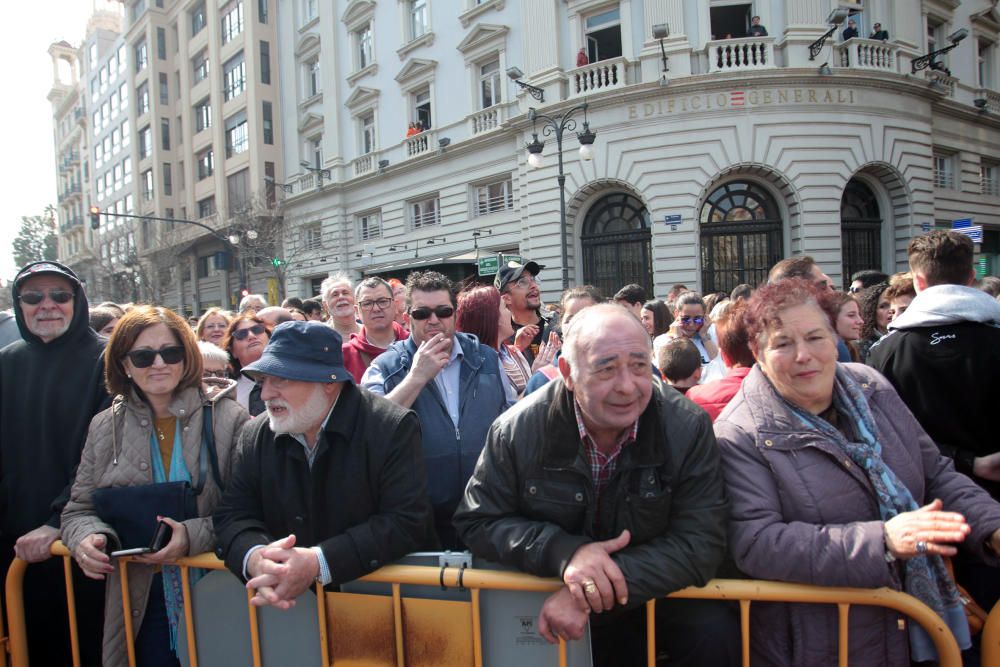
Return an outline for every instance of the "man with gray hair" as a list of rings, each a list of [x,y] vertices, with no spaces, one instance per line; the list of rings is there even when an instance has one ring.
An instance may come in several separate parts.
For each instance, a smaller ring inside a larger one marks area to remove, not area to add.
[[[353,284],[350,278],[344,273],[337,273],[326,278],[321,284],[321,295],[329,317],[327,322],[341,337],[346,342],[352,334],[360,332],[361,328],[357,321],[357,316],[355,308],[355,298]]]
[[[567,329],[559,363],[561,380],[550,383],[496,420],[453,521],[461,539],[476,556],[544,577],[560,577],[565,585],[546,600],[539,614],[538,630],[548,642],[580,639],[590,621],[595,666],[644,664],[644,602],[688,586],[702,586],[714,575],[725,554],[726,504],[712,424],[705,412],[653,378],[650,366],[650,337],[638,319],[616,304],[600,304],[581,310]],[[670,653],[672,665],[735,665],[735,619],[729,607],[710,602],[660,600],[657,604],[658,643]]]

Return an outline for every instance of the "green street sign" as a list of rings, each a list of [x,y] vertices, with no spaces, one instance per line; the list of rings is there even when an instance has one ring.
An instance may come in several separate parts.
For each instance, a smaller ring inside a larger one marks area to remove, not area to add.
[[[478,274],[481,276],[486,276],[495,275],[499,269],[499,258],[495,254],[490,256],[483,256],[478,259]]]
[[[502,260],[505,266],[511,262],[523,263],[522,256],[520,255],[503,255]]]

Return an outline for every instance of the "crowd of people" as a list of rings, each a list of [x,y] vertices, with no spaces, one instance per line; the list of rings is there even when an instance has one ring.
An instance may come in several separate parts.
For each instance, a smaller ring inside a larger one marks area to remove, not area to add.
[[[287,609],[316,581],[333,589],[415,551],[449,549],[565,583],[539,609],[537,630],[547,641],[580,640],[589,624],[594,665],[645,664],[645,602],[656,598],[658,662],[673,665],[735,665],[739,659],[739,611],[730,602],[665,600],[668,593],[724,575],[835,586],[887,587],[912,594],[940,615],[970,657],[976,650],[963,599],[991,608],[1000,595],[1000,456],[988,411],[1000,397],[1000,279],[975,280],[972,242],[956,232],[931,232],[910,242],[908,273],[858,272],[842,292],[807,255],[790,257],[772,267],[766,283],[703,296],[678,283],[660,301],[635,284],[606,296],[590,284],[571,287],[552,308],[542,302],[539,263],[502,265],[492,284],[458,285],[436,271],[412,272],[405,281],[331,275],[316,298],[269,305],[261,295],[247,295],[234,313],[212,307],[191,321],[157,305],[88,304],[83,286],[71,269],[55,261],[22,267],[12,285],[19,339],[0,350],[0,535],[4,571],[15,556],[32,563],[24,589],[32,663],[69,664],[61,567],[47,556],[60,537],[73,554],[82,664],[128,664],[116,551],[145,547],[159,530],[164,537],[127,568],[138,665],[177,665],[184,602],[176,558],[213,550],[253,594],[252,604]],[[833,664],[838,652],[836,608],[762,602],[751,607],[753,661],[772,665]],[[905,665],[937,658],[929,636],[890,609],[853,609],[848,621],[851,665]]]

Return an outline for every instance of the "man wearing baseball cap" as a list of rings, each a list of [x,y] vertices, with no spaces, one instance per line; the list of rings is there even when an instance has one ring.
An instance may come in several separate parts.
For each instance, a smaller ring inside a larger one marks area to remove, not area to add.
[[[218,557],[256,593],[252,603],[286,609],[315,582],[335,586],[368,573],[411,552],[436,547],[421,450],[420,426],[414,413],[356,386],[343,364],[341,336],[330,327],[318,322],[290,321],[277,325],[260,359],[242,368],[242,373],[260,383],[267,412],[244,427],[230,482],[214,516]]]
[[[21,338],[0,350],[0,469],[2,476],[0,499],[0,575],[5,575],[14,555],[35,565],[28,568],[24,588],[29,648],[32,664],[54,665],[69,664],[70,647],[61,559],[48,560],[51,545],[59,536],[60,518],[86,438],[90,421],[107,400],[103,379],[103,355],[105,340],[90,329],[88,305],[81,282],[71,269],[53,260],[29,263],[17,272],[12,288],[15,316]],[[82,664],[99,664],[104,583],[89,580],[78,569],[75,578]]]
[[[515,333],[506,343],[517,345],[530,363],[534,361],[541,345],[549,340],[551,329],[555,324],[551,313],[544,312],[541,308],[540,291],[536,278],[541,268],[535,261],[529,261],[523,264],[512,261],[499,269],[494,281],[494,286],[498,289],[512,316],[512,322]]]

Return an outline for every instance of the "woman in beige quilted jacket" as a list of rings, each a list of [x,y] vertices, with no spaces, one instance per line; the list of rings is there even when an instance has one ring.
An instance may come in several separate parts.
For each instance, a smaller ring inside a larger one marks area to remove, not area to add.
[[[113,527],[98,515],[92,494],[98,489],[152,484],[170,481],[189,481],[195,489],[205,480],[197,499],[198,518],[161,517],[173,530],[168,544],[157,552],[138,557],[142,564],[133,563],[128,567],[133,636],[138,666],[177,665],[177,626],[184,613],[178,569],[161,563],[211,550],[215,544],[211,515],[222,493],[213,474],[200,463],[205,406],[212,406],[211,426],[222,484],[228,480],[232,450],[239,430],[249,415],[232,399],[208,400],[202,390],[202,359],[192,329],[178,315],[163,307],[136,307],[121,319],[111,337],[105,355],[105,378],[109,393],[115,396],[112,407],[94,416],[68,504],[62,514],[62,538],[87,577],[107,580],[102,664],[111,667],[128,664],[118,565],[109,553],[123,546]]]

